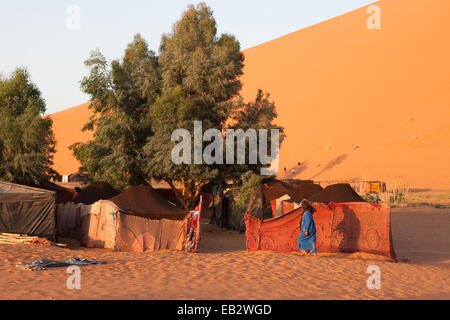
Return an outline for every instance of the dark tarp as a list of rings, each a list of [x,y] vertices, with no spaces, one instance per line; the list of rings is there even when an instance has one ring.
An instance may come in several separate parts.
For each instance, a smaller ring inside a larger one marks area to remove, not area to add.
[[[118,195],[118,192],[112,188],[110,184],[106,182],[90,182],[87,187],[82,190],[80,194],[73,202],[77,204],[78,203],[82,203],[88,205],[90,205],[100,200],[106,200],[115,196]]]
[[[262,186],[262,193],[264,200],[264,204],[270,203],[271,200],[275,200],[288,193],[290,189],[288,184],[284,183],[280,180],[274,180],[272,181],[268,181],[263,183]]]
[[[131,186],[124,192],[107,200],[112,202],[124,212],[128,214],[153,219],[162,219],[183,220],[188,213],[184,210],[173,205],[172,205],[150,186]]]
[[[55,193],[51,191],[24,186],[4,182],[0,182],[0,232],[14,233],[21,234],[26,234],[32,236],[44,237],[52,241],[54,240],[55,228],[55,204],[56,198]]]
[[[308,200],[312,202],[321,202],[327,204],[331,202],[339,203],[356,202],[367,202],[357,194],[349,184],[345,183],[341,183],[339,184],[335,184],[327,186],[326,188],[318,192],[311,196]]]
[[[291,179],[289,180],[277,180],[267,181],[263,183],[262,188],[262,192],[264,199],[264,203],[267,204],[271,201],[279,198],[286,194],[287,194],[296,202],[300,202],[301,200],[310,198],[314,194],[323,189],[319,184],[315,184],[310,180],[297,180]]]
[[[58,185],[51,182],[46,181],[38,185],[30,185],[31,187],[43,189],[56,192],[56,202],[57,204],[64,203],[72,201],[75,195],[76,191],[71,189],[66,188]]]
[[[302,183],[304,184],[299,184],[293,187],[291,191],[288,193],[292,200],[293,201],[298,203],[302,201],[304,199],[309,199],[315,194],[322,191],[323,189],[320,185],[311,183]]]
[[[154,188],[153,190],[155,191],[165,199],[177,205],[177,206],[181,207],[181,203],[179,199],[177,197],[174,191],[170,188]],[[182,193],[183,189],[176,189],[181,193]]]

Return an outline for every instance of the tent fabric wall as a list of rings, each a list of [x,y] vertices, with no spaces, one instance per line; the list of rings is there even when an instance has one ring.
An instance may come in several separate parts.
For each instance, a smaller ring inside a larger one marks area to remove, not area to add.
[[[156,250],[171,249],[182,250],[187,237],[187,219],[183,220],[175,220],[163,219],[159,220],[147,219],[141,217],[124,214],[119,212],[117,215],[118,219],[117,234],[117,249],[123,251],[135,251],[142,252],[148,250]]]
[[[57,204],[56,215],[56,231],[57,237],[66,237],[74,239],[80,240],[81,234],[81,224],[83,219],[90,213],[92,205],[87,205],[80,203],[67,202],[63,204]]]
[[[58,236],[78,239],[83,246],[95,248],[105,248],[123,251],[138,251],[172,249],[183,250],[187,239],[188,230],[192,217],[192,213],[185,213],[181,220],[178,213],[184,211],[177,208],[174,214],[153,214],[146,217],[131,214],[127,211],[122,210],[117,204],[110,200],[100,200],[91,205],[87,205],[80,203],[76,204],[72,202],[57,205],[57,232]],[[205,211],[212,197],[208,194],[202,194],[200,208]],[[155,207],[149,205],[147,211],[155,211]],[[200,224],[198,224],[197,236],[200,234]]]
[[[271,205],[273,209],[273,205],[272,202],[275,202],[275,211],[272,211],[273,215],[273,217],[281,216],[281,215],[286,213],[284,210],[284,202],[285,204],[286,200],[290,200],[292,198],[287,194],[275,200],[271,200]]]
[[[313,215],[317,231],[317,252],[335,253],[340,252],[364,252],[386,256],[393,261],[397,261],[393,247],[390,223],[390,207],[384,204],[354,203],[331,203],[327,205],[320,203],[313,203],[316,211]],[[246,226],[246,239],[248,251],[265,250],[281,252],[289,252],[298,251],[297,240],[300,233],[299,225],[304,211],[299,208],[282,216],[262,221],[248,214],[245,216]]]
[[[46,190],[13,184],[12,183],[0,182],[0,232],[4,232],[22,234],[26,234],[32,236],[44,237],[52,241],[54,240],[56,223],[55,222],[55,193]]]
[[[87,247],[106,248],[122,251],[133,251],[142,252],[148,250],[154,250],[173,249],[182,250],[187,237],[187,226],[189,214],[183,220],[163,219],[150,219],[142,217],[130,215],[122,212],[113,202],[106,200],[101,200],[92,205],[89,213],[81,223],[81,244]]]
[[[298,208],[300,206],[297,202],[297,206],[296,203],[288,201],[282,201],[281,205],[282,207],[282,214],[285,214],[294,210]]]
[[[118,209],[113,203],[101,200],[92,205],[88,213],[81,221],[80,230],[81,228],[80,243],[84,246],[94,248],[103,248],[116,249],[116,234],[117,234],[115,221]]]

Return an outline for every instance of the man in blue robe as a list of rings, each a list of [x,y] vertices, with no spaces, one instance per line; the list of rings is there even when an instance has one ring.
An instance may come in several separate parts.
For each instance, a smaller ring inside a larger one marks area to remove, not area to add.
[[[314,255],[317,254],[316,245],[316,228],[315,223],[313,217],[313,212],[315,211],[313,207],[310,203],[305,200],[304,199],[301,203],[302,208],[305,210],[300,227],[301,231],[300,235],[298,238],[298,242],[297,246],[302,254],[310,254]]]

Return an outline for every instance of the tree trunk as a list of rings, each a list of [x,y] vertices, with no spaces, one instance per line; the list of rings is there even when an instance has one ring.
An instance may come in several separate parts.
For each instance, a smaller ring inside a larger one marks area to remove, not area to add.
[[[191,210],[195,209],[196,201],[200,193],[202,187],[210,181],[203,181],[196,183],[196,181],[188,179],[190,180],[182,180],[183,189],[183,193],[180,193],[176,188],[172,180],[165,180],[170,186],[179,200],[185,210]]]
[[[254,209],[254,197],[255,196],[251,195],[250,194],[249,201],[247,208],[247,213],[252,214],[252,213]]]
[[[173,183],[172,180],[166,180],[166,181],[174,192],[177,198],[180,202],[183,208],[188,211],[191,210],[189,206],[189,204],[186,200],[183,194],[180,193]]]

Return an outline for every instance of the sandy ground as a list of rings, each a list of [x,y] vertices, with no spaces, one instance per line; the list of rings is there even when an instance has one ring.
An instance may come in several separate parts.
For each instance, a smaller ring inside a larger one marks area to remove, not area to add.
[[[201,253],[195,254],[173,251],[148,252],[144,253],[115,252],[110,250],[81,248],[73,240],[67,248],[20,245],[0,245],[0,299],[7,299],[450,299],[450,239],[448,235],[450,228],[450,210],[430,208],[402,208],[392,210],[392,224],[395,249],[400,262],[394,263],[384,261],[378,257],[360,254],[346,255],[322,254],[316,257],[303,257],[295,253],[285,254],[269,252],[246,253],[244,235],[236,232],[223,231],[209,224],[203,225]],[[107,265],[94,265],[81,268],[81,290],[68,290],[66,284],[67,277],[66,268],[58,268],[35,272],[19,270],[14,266],[18,262],[28,262],[41,257],[52,259],[62,259],[76,257],[106,261]],[[369,290],[366,285],[368,275],[365,270],[371,265],[378,265],[381,269],[381,290]]]

